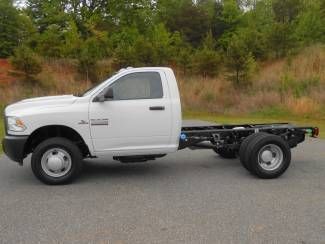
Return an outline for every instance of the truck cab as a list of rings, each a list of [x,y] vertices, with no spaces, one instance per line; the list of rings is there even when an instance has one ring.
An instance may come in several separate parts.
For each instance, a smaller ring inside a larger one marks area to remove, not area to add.
[[[89,99],[88,116],[90,136],[93,146],[94,155],[99,156],[108,154],[116,156],[151,154],[163,154],[173,152],[177,150],[181,128],[181,107],[178,89],[175,77],[172,70],[168,68],[139,68],[135,69],[127,69],[119,73],[108,81],[84,95]]]

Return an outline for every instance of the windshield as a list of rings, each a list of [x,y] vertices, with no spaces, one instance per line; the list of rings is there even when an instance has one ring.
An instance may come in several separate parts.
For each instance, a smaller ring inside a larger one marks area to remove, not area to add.
[[[77,96],[81,96],[79,97],[87,96],[88,95],[100,85],[103,84],[101,82],[89,88],[82,93]]]
[[[98,87],[102,84],[103,84],[103,82],[99,82],[101,83],[96,84],[93,86],[84,91],[83,93],[75,95],[81,97],[86,96],[93,92]],[[104,81],[104,82],[108,80],[113,78],[114,77],[118,74],[118,72],[116,73],[112,76]]]

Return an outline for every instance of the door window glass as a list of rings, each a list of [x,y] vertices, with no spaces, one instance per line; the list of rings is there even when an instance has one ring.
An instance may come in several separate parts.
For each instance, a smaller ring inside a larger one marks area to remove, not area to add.
[[[163,91],[161,79],[159,72],[138,72],[136,73],[128,74],[115,81],[111,86],[113,90],[114,100],[122,100],[143,99],[154,99],[163,97]]]

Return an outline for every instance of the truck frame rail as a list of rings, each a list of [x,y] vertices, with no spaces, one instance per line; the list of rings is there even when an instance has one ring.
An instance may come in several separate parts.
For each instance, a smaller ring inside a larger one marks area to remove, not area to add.
[[[179,150],[183,149],[188,147],[192,149],[199,148],[207,148],[211,149],[218,148],[226,148],[237,151],[240,147],[242,141],[247,137],[255,133],[264,132],[279,136],[287,142],[291,148],[295,147],[299,143],[304,142],[306,133],[312,137],[318,137],[319,131],[318,127],[304,126],[301,127],[293,125],[289,123],[267,123],[263,124],[244,124],[201,126],[190,126],[182,127],[179,145]]]

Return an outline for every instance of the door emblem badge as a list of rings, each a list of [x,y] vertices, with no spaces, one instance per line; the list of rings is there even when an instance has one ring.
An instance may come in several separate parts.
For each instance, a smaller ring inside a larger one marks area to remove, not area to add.
[[[82,120],[77,124],[82,125],[87,125],[89,123],[87,121],[83,120]]]

